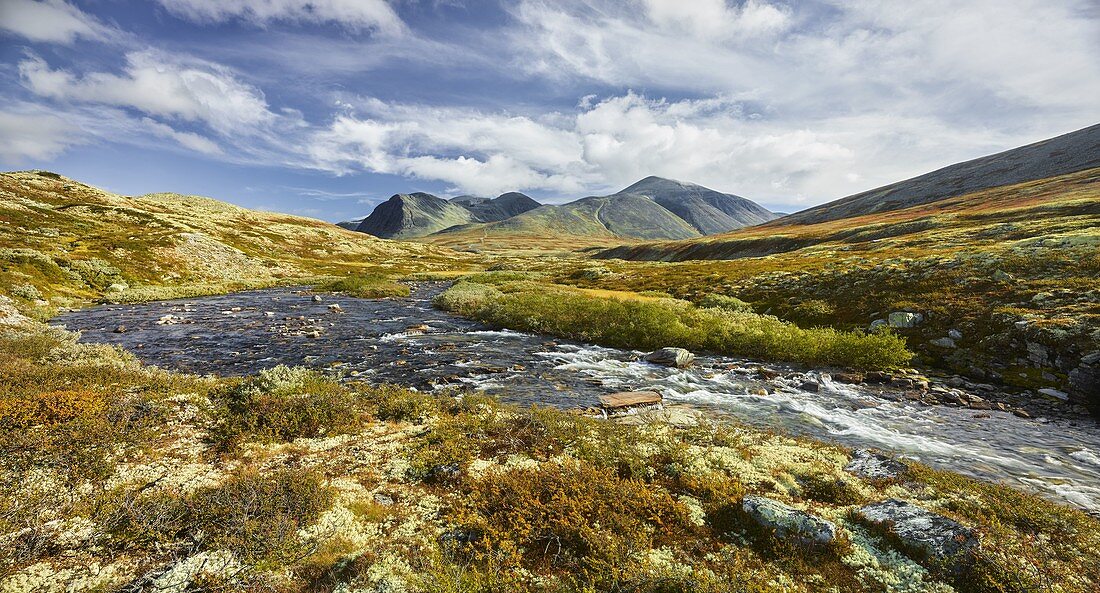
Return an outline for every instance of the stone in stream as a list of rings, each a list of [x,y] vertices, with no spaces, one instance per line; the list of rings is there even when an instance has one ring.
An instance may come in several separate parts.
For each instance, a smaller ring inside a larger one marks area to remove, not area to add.
[[[830,522],[766,497],[749,495],[742,500],[742,510],[758,524],[772,531],[776,537],[783,539],[794,538],[805,544],[824,545],[831,543],[836,538],[836,526]]]
[[[862,507],[856,514],[865,522],[884,531],[899,541],[907,550],[915,555],[921,560],[931,560],[937,562],[952,562],[960,559],[961,555],[974,549],[978,544],[978,538],[974,531],[947,517],[898,499],[889,499]]]
[[[324,299],[319,295],[313,295],[312,298],[312,302],[316,303],[320,303]]]
[[[635,391],[633,392],[620,392],[602,396],[599,398],[601,406],[606,410],[619,410],[631,407],[660,404],[662,401],[662,397],[659,393],[652,391]]]
[[[644,360],[651,363],[682,368],[689,366],[694,360],[694,355],[686,349],[670,347],[665,347],[645,355]]]
[[[857,476],[870,479],[896,479],[902,476],[908,469],[904,463],[866,449],[858,449],[853,451],[851,461],[845,466],[845,470]]]

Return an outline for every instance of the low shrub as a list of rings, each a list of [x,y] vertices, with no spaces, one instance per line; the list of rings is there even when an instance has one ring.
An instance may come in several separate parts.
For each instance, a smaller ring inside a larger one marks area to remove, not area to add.
[[[646,349],[675,346],[730,355],[813,364],[824,364],[865,368],[889,368],[906,365],[912,357],[902,338],[888,333],[870,335],[824,328],[805,329],[773,317],[717,308],[703,309],[676,300],[656,300],[646,301],[599,298],[560,286],[529,283],[509,284],[497,288],[463,282],[441,294],[434,303],[439,307],[498,326],[623,348]]]
[[[408,286],[397,282],[386,276],[378,274],[363,274],[350,276],[320,284],[314,287],[314,290],[328,292],[341,292],[353,297],[375,299],[373,298],[407,297],[411,294]]]
[[[287,442],[301,437],[310,438],[354,430],[360,426],[367,415],[362,401],[356,394],[318,372],[307,369],[280,365],[243,380],[219,387],[210,394],[211,401],[209,437],[219,451],[228,451],[244,440],[256,440],[266,442]]]
[[[712,293],[705,296],[696,304],[701,308],[715,308],[738,312],[753,312],[752,305],[736,297]]]
[[[13,395],[0,398],[0,424],[7,427],[24,429],[40,425],[48,427],[67,422],[83,417],[90,417],[98,415],[105,411],[107,405],[103,393],[82,389],[44,392],[31,395]]]

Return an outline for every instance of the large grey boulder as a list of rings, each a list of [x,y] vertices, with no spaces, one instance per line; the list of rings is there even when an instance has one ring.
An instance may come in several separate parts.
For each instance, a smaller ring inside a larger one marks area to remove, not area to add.
[[[869,479],[896,479],[904,475],[908,468],[905,464],[888,457],[866,449],[853,450],[851,461],[846,465],[845,470],[857,476]]]
[[[858,515],[869,524],[884,529],[892,536],[897,538],[907,550],[915,554],[921,560],[931,560],[939,562],[957,561],[961,555],[974,549],[978,544],[978,538],[974,531],[951,519],[904,501],[894,499],[884,501],[865,506],[858,511]]]
[[[891,328],[912,328],[921,324],[924,320],[923,314],[911,312],[891,312],[888,316],[888,323]]]
[[[830,522],[766,497],[754,496],[746,496],[742,503],[742,510],[758,524],[770,530],[780,539],[793,538],[805,544],[825,545],[831,543],[836,537],[836,527]]]
[[[681,368],[689,366],[694,360],[694,355],[686,349],[680,348],[666,347],[650,353],[645,356],[644,360],[652,363]]]

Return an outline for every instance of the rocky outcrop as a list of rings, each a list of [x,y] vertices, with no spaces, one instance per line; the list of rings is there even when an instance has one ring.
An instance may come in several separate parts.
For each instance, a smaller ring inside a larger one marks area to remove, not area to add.
[[[897,479],[904,475],[909,469],[905,464],[888,457],[866,449],[853,450],[851,461],[846,465],[845,470],[857,476],[869,479]]]
[[[662,400],[661,394],[654,391],[634,391],[632,392],[620,392],[602,396],[599,399],[602,408],[609,411],[626,409],[640,406],[644,406],[660,404]]]
[[[691,365],[694,360],[694,355],[686,349],[680,348],[666,347],[650,353],[645,356],[644,360],[651,363],[669,366],[674,366],[678,368],[683,368]]]
[[[975,549],[979,544],[976,532],[951,519],[899,499],[891,499],[862,507],[857,514],[860,519],[899,541],[902,546],[919,560],[940,563],[956,563],[968,552]]]
[[[776,537],[783,539],[793,538],[803,544],[816,545],[827,545],[835,540],[837,532],[834,524],[825,520],[766,497],[754,496],[746,496],[742,503],[742,510],[760,526],[774,533]]]

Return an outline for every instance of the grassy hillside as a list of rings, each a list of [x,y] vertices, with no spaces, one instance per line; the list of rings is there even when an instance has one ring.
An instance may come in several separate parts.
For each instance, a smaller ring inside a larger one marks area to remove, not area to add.
[[[806,325],[863,327],[893,311],[921,312],[927,320],[916,328],[902,331],[927,363],[1027,388],[1056,387],[1100,403],[1096,388],[1097,371],[1090,355],[1100,348],[1100,168],[1072,174],[981,191],[901,210],[808,225],[772,223],[723,235],[676,242],[630,245],[602,251],[596,257],[675,262],[607,261],[604,272],[579,279],[579,285],[614,289],[657,290],[694,300],[715,292],[751,301],[754,307]],[[962,336],[940,347],[931,342],[947,337],[953,328]]]
[[[397,194],[379,205],[356,227],[356,231],[383,238],[408,239],[427,235],[453,226],[466,224],[476,221],[475,214],[463,206],[424,192],[418,192],[410,194]]]
[[[118,301],[223,291],[229,288],[298,281],[307,278],[363,272],[400,273],[462,267],[470,258],[433,246],[380,240],[317,220],[274,213],[257,212],[207,198],[164,193],[126,198],[47,172],[16,172],[0,174],[0,292],[14,299],[20,308],[42,316],[57,308],[105,296]]]

